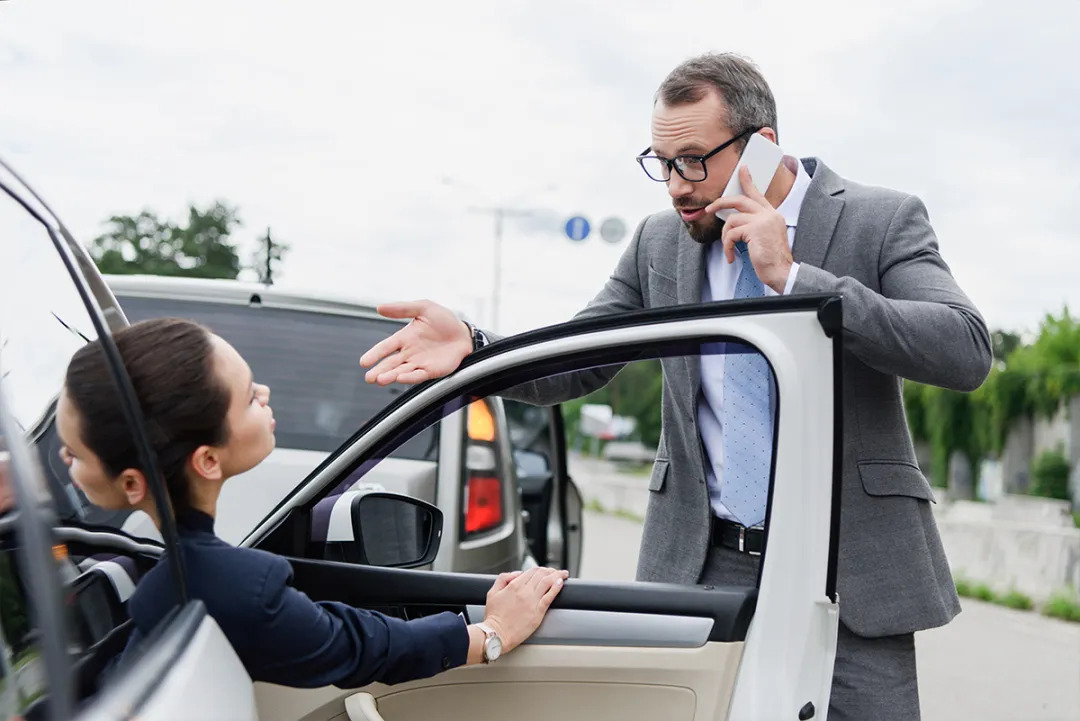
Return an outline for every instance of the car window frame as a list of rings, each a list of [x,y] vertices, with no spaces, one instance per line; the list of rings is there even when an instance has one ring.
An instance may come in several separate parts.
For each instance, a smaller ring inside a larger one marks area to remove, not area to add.
[[[126,319],[90,257],[40,195],[8,164],[0,157],[0,169],[10,177],[0,176],[0,189],[41,223],[54,249],[58,254],[77,293],[82,301],[105,356],[110,373],[116,385],[123,413],[136,443],[140,464],[146,469],[161,527],[161,531],[179,604],[185,604],[188,599],[184,562],[179,550],[179,538],[173,511],[152,445],[149,440],[144,417],[132,385],[112,336],[114,330],[127,325]],[[110,311],[107,315],[98,303],[103,300]]]
[[[53,552],[53,542],[50,529],[56,525],[51,513],[50,498],[43,487],[34,488],[42,479],[36,460],[26,443],[23,431],[6,410],[2,383],[0,383],[0,438],[4,438],[9,467],[9,477],[15,501],[14,516],[10,522],[19,541],[16,551],[20,564],[21,578],[34,626],[40,633],[40,648],[48,681],[45,702],[49,718],[64,719],[71,717],[74,709],[74,689],[71,660],[68,654],[68,640],[71,636],[62,604],[63,593],[60,582],[60,570]]]
[[[640,310],[572,321],[502,339],[468,355],[454,375],[472,366],[506,353],[554,340],[587,335],[594,332],[637,328],[673,322],[814,311],[824,333],[833,343],[834,412],[833,417],[833,500],[825,597],[835,599],[839,536],[840,459],[842,455],[842,423],[840,409],[842,390],[842,297],[833,294],[817,293],[695,304]],[[454,403],[461,408],[467,396],[486,397],[482,389],[498,383],[497,375],[482,377],[460,388],[449,382],[450,389],[434,397],[418,412],[322,481],[318,480],[325,470],[339,464],[341,458],[402,407],[439,384],[446,384],[450,377],[429,381],[414,387],[372,419],[316,468],[251,531],[239,545],[257,548],[292,515],[302,518],[320,501],[333,493],[338,481],[356,473],[364,465],[380,462],[396,444],[396,438],[409,434],[412,427],[425,423],[437,412],[445,415],[444,406]],[[766,517],[771,513],[773,479],[771,478]],[[742,338],[730,338],[735,344],[750,345]],[[774,459],[778,439],[774,434]]]

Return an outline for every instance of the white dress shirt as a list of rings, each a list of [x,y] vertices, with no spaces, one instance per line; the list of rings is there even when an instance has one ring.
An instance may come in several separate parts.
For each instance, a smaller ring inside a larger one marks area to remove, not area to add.
[[[737,520],[720,501],[724,465],[723,452],[723,431],[722,422],[724,365],[726,356],[722,354],[702,354],[701,359],[701,392],[697,400],[697,413],[699,429],[706,456],[706,475],[711,505],[715,516],[729,520]],[[702,302],[732,299],[743,262],[742,257],[737,253],[733,262],[728,264],[720,242],[710,244],[706,258],[706,269],[702,291]],[[799,213],[811,179],[801,162],[791,156],[785,156],[782,161],[789,170],[796,174],[795,183],[777,210],[786,220],[789,249],[793,246]],[[789,295],[794,285],[799,267],[796,262],[791,268],[784,292]],[[777,296],[776,292],[766,285],[764,290],[765,296]]]

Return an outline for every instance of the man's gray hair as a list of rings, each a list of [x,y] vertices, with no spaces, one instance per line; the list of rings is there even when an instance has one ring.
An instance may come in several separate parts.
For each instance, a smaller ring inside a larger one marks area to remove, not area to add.
[[[703,99],[711,89],[718,92],[727,110],[726,117],[721,119],[732,133],[739,133],[768,126],[778,133],[775,102],[771,89],[756,65],[750,59],[731,53],[710,53],[688,59],[675,68],[664,80],[657,91],[654,101],[661,100],[665,105],[674,106],[695,103]],[[740,147],[745,146],[746,138],[736,144]]]

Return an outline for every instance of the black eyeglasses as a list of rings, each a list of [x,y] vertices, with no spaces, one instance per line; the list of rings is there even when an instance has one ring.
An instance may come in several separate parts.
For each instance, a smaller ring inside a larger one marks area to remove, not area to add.
[[[653,180],[659,182],[669,182],[672,167],[684,179],[690,182],[701,182],[707,178],[707,172],[706,161],[737,141],[761,129],[747,129],[725,142],[706,154],[702,155],[685,154],[669,159],[656,155],[649,155],[651,147],[645,149],[636,159],[648,176]]]

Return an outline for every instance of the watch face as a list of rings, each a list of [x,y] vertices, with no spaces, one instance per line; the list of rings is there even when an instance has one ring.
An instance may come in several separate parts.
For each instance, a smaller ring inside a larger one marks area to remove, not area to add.
[[[489,661],[494,661],[498,659],[501,654],[501,641],[498,636],[493,636],[487,640],[487,654]]]

